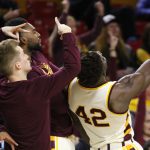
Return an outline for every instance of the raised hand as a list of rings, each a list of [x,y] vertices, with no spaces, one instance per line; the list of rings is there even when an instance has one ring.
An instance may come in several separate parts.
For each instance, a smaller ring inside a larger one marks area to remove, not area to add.
[[[62,2],[63,12],[68,13],[70,7],[70,3],[69,0],[63,0]]]
[[[15,146],[19,146],[18,145],[12,137],[6,132],[0,132],[0,141],[4,141],[8,143],[11,147],[12,150],[15,150]]]
[[[23,23],[23,24],[16,26],[6,26],[1,28],[4,34],[10,37],[18,40],[19,38],[19,34],[17,33],[21,30],[22,30],[24,29],[20,29],[26,25],[26,23]],[[24,30],[26,32],[28,31],[26,31]]]
[[[111,50],[115,50],[118,43],[118,39],[119,41],[118,37],[114,36],[112,32],[110,31],[108,31],[109,36],[110,48]]]
[[[96,3],[95,1],[95,6],[99,15],[102,16],[104,16],[105,10],[103,3],[101,1],[97,1]]]
[[[67,33],[71,33],[71,28],[68,26],[64,24],[61,24],[58,19],[59,18],[55,17],[55,22],[57,26],[58,29],[58,33],[61,35]]]

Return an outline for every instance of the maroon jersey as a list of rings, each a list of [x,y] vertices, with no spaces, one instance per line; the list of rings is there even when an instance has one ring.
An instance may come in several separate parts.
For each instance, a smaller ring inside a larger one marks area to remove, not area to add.
[[[79,73],[80,69],[80,61],[79,52],[75,44],[74,36],[70,33],[63,35],[63,42],[65,51],[64,53],[65,63],[64,67],[60,69],[56,73],[49,76],[42,76],[34,79],[9,83],[2,80],[0,80],[0,112],[3,116],[6,122],[6,125],[8,132],[15,140],[19,145],[15,150],[49,150],[49,136],[50,130],[49,126],[50,120],[49,114],[51,97],[52,97],[58,93]],[[8,150],[7,146],[5,149]]]

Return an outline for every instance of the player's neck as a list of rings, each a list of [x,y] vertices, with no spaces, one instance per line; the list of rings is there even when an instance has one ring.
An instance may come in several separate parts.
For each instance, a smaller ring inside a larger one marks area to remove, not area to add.
[[[100,79],[95,86],[96,87],[98,87],[106,83],[107,82],[105,77],[104,76],[100,78]]]
[[[102,76],[98,82],[94,85],[87,85],[89,86],[85,85],[84,85],[79,82],[81,86],[88,88],[96,88],[102,85],[107,82],[105,76]]]
[[[8,78],[10,82],[14,82],[18,81],[27,80],[27,73],[23,72],[18,72],[20,71],[16,72],[13,74],[9,76],[8,77]]]
[[[21,46],[24,51],[24,53],[29,55],[30,57],[31,54],[29,50],[28,51],[28,46],[26,45],[21,45]]]

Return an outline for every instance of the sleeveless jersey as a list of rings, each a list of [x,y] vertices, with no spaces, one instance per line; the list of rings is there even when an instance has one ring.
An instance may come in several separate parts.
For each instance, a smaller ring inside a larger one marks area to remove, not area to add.
[[[133,138],[133,134],[134,134],[133,130],[131,126],[131,119],[129,111],[123,114],[120,114],[114,113],[109,109],[108,104],[109,98],[111,91],[112,88],[115,83],[116,82],[108,82],[96,88],[86,88],[80,85],[79,86],[78,80],[76,77],[71,83],[69,87],[69,102],[70,108],[78,117],[82,125],[90,139],[90,144],[93,149],[98,149],[108,144],[109,143],[120,143],[124,141],[127,141]]]

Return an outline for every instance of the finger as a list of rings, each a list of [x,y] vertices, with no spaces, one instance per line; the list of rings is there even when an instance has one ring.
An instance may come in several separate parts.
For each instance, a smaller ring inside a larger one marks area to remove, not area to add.
[[[60,23],[57,17],[55,17],[55,22],[58,27],[60,24]]]
[[[18,31],[21,32],[29,33],[30,31],[20,28],[19,27]]]
[[[11,149],[14,150],[15,150],[15,148],[13,144],[11,144]]]
[[[18,29],[23,27],[28,23],[25,23],[15,26],[15,29]]]
[[[7,35],[15,39],[17,39],[17,36],[14,34],[10,32],[8,32]]]
[[[10,137],[7,137],[6,141],[11,144],[18,146],[18,144],[13,138],[9,136]]]
[[[20,42],[19,37],[19,32],[16,33],[17,41]]]

